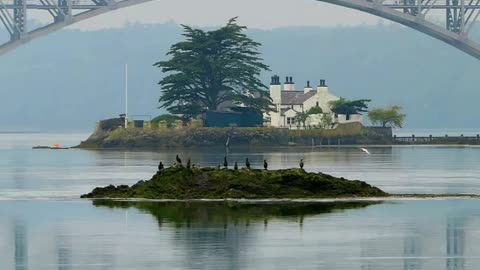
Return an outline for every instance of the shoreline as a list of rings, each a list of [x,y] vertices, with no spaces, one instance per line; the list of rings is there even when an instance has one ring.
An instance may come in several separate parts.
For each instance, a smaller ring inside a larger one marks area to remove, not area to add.
[[[129,202],[208,202],[223,202],[258,203],[286,203],[317,202],[321,203],[326,202],[345,202],[378,201],[397,201],[420,200],[480,200],[480,194],[405,194],[391,194],[391,196],[381,197],[347,197],[317,198],[319,199],[311,198],[276,198],[254,199],[238,199],[234,198],[216,199],[210,199],[206,198],[202,199],[158,199],[136,198],[83,198],[79,201],[106,201]]]
[[[225,198],[227,199],[158,199],[136,198],[80,198],[76,196],[67,197],[63,197],[21,198],[1,198],[0,201],[39,201],[62,202],[79,202],[104,201],[127,202],[190,202],[194,203],[209,202],[228,202],[251,203],[287,203],[316,202],[320,203],[335,202],[351,202],[374,201],[384,201],[388,202],[397,201],[404,201],[453,200],[480,200],[480,194],[399,194],[392,194],[391,196],[383,197],[363,197],[323,198],[295,198],[297,199],[287,198],[245,199]]]
[[[353,144],[351,145],[318,145],[314,146],[296,145],[262,146],[254,145],[236,145],[227,148],[229,149],[249,148],[262,149],[321,149],[356,148],[362,148],[360,147],[369,148],[406,148],[410,147],[429,148],[441,147],[456,148],[480,148],[480,145],[474,144],[380,144]],[[124,151],[126,150],[134,152],[149,152],[161,150],[182,149],[192,150],[199,149],[211,148],[225,149],[225,146],[213,146],[208,146],[179,147],[164,148],[138,147],[121,147],[99,148],[90,147],[92,148],[72,146],[68,149],[74,149],[94,151]]]
[[[424,146],[480,146],[480,135],[472,136],[428,136],[407,136],[401,137],[393,134],[392,128],[365,126],[359,123],[340,124],[332,129],[297,129],[265,127],[221,127],[183,126],[172,128],[135,127],[121,128],[110,123],[119,119],[108,119],[99,121],[93,133],[84,141],[71,148],[90,149],[136,149],[147,150],[212,147],[224,147],[228,145],[234,147],[269,147],[330,148],[353,147],[382,147],[419,145]]]

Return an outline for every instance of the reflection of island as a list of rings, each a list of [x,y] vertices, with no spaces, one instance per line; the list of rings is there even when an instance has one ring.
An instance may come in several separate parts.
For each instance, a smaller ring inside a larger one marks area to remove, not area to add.
[[[56,235],[56,239],[55,243],[56,247],[58,264],[58,270],[71,270],[72,268],[72,245],[70,237],[68,235],[61,233],[57,233]]]
[[[133,207],[145,212],[149,213],[156,218],[160,226],[164,223],[172,223],[179,227],[187,227],[206,224],[227,226],[230,224],[238,225],[243,223],[247,226],[253,223],[267,223],[271,219],[285,219],[290,221],[303,222],[304,217],[330,213],[347,209],[362,208],[374,204],[382,203],[377,201],[337,202],[273,202],[269,203],[221,202],[136,202],[101,200],[93,200],[95,206],[115,208],[128,208]]]
[[[361,208],[381,202],[371,202],[287,203],[283,202],[267,203],[223,202],[122,202],[106,200],[101,202],[96,200],[92,202],[97,207],[128,208],[132,207],[155,217],[161,230],[175,230],[172,235],[175,246],[182,246],[180,255],[185,257],[179,261],[178,269],[236,269],[249,264],[251,257],[246,255],[246,251],[259,246],[255,242],[259,239],[257,234],[265,225],[265,229],[274,228],[269,231],[275,231],[275,225],[268,225],[280,219],[289,222],[296,222],[301,227],[308,217],[356,208]]]
[[[419,257],[421,256],[422,252],[422,239],[418,236],[421,234],[417,233],[418,234],[413,234],[405,236],[403,244],[403,251],[404,263],[403,270],[418,270],[422,269],[422,261]]]
[[[14,225],[15,247],[14,257],[15,263],[15,270],[24,270],[28,269],[28,247],[27,234],[26,227],[24,223],[17,220]]]

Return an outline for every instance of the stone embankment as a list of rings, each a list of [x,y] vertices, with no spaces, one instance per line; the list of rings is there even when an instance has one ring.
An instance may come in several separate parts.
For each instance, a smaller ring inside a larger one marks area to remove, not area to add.
[[[358,123],[345,124],[339,125],[334,129],[319,129],[291,130],[284,128],[254,127],[240,127],[222,128],[200,127],[160,128],[145,127],[141,128],[130,127],[126,129],[122,127],[122,119],[110,119],[99,122],[95,131],[88,139],[80,144],[77,148],[110,149],[118,148],[141,149],[176,148],[181,147],[224,146],[228,143],[231,146],[290,146],[294,145],[301,146],[334,145],[377,144],[377,145],[390,144],[392,136],[391,129],[365,127]]]

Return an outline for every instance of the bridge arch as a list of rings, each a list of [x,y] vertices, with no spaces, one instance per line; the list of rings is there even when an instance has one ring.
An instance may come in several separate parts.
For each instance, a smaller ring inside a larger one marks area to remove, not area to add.
[[[388,20],[393,21],[416,30],[442,41],[480,60],[480,44],[469,39],[468,36],[468,31],[478,16],[476,12],[473,22],[472,20],[468,25],[466,21],[463,22],[464,26],[461,28],[465,31],[459,32],[448,30],[426,20],[424,14],[413,15],[409,13],[402,12],[385,5],[378,1],[354,0],[315,0],[320,2],[324,2],[357,10],[365,12]],[[413,6],[419,6],[416,2]],[[467,25],[469,29],[464,29]]]
[[[462,0],[314,0],[361,11],[407,26],[444,42],[480,60],[480,44],[468,38],[468,32],[480,14],[480,0],[472,0],[467,4]],[[0,55],[6,53],[27,42],[50,33],[77,22],[85,20],[108,12],[117,9],[145,3],[152,0],[91,0],[87,4],[81,0],[12,0],[12,4],[0,5],[0,20],[10,33],[11,39],[0,46]],[[34,30],[27,32],[26,9],[37,9],[46,10],[55,18],[52,23]],[[426,20],[426,15],[432,8],[446,12],[446,26],[442,27]],[[84,10],[76,15],[71,10]]]

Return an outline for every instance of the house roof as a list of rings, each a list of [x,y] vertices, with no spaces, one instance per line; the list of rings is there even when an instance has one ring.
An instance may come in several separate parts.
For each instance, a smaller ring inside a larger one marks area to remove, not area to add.
[[[291,110],[296,112],[297,113],[299,112],[290,108],[281,108],[280,111],[281,115],[284,116],[286,112],[290,111]]]
[[[306,93],[302,91],[282,91],[281,94],[281,100],[283,105],[300,105],[310,98],[315,95],[317,91],[316,90],[312,90]]]

